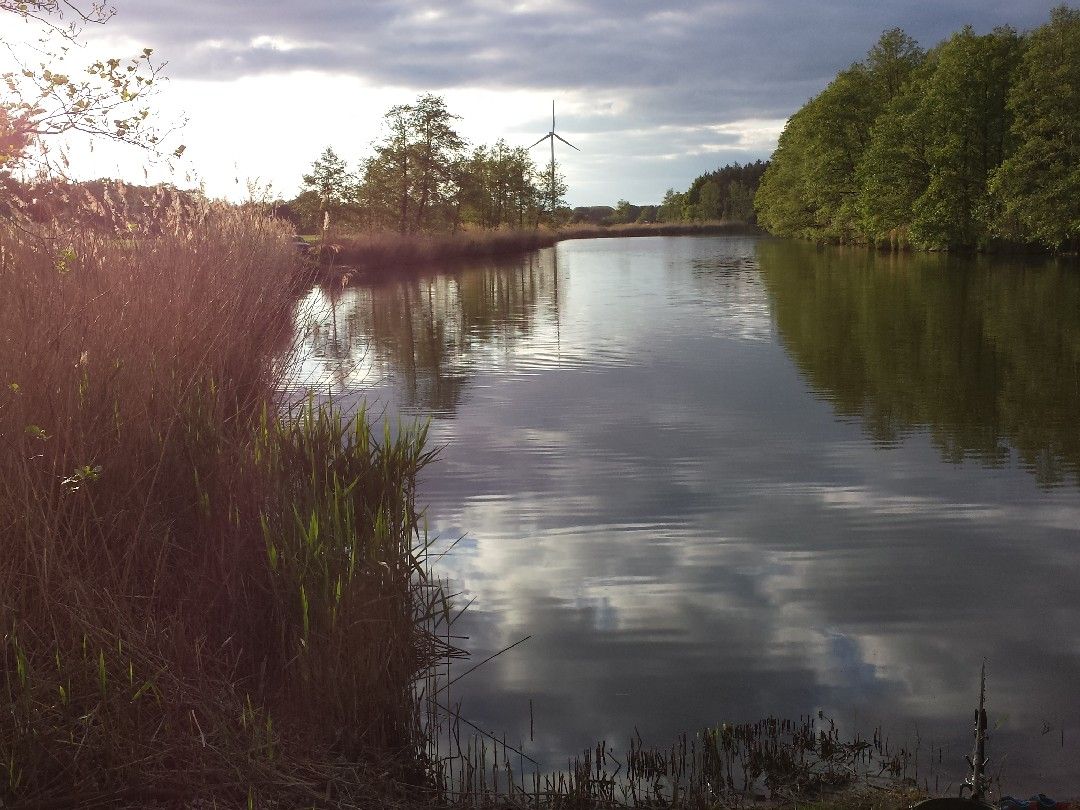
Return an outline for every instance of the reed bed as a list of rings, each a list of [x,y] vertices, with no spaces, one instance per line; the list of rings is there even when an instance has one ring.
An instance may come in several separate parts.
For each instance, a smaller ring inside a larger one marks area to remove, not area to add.
[[[777,722],[709,731],[660,752],[633,741],[621,760],[603,742],[557,774],[540,775],[521,753],[482,734],[463,744],[463,721],[450,704],[445,663],[456,655],[448,593],[430,573],[428,543],[415,501],[416,474],[434,459],[423,427],[374,425],[363,410],[347,415],[309,400],[289,402],[279,394],[291,344],[297,286],[309,271],[282,226],[258,210],[178,201],[166,190],[153,203],[152,228],[129,222],[120,207],[41,225],[17,219],[0,226],[0,597],[0,806],[7,808],[174,807],[494,807],[729,806],[768,788],[774,799],[819,797],[851,785],[851,768],[876,764],[905,781],[908,758],[866,741],[842,744],[835,729]],[[485,248],[524,243],[513,233]]]
[[[222,806],[385,806],[413,800],[429,781],[416,682],[454,651],[436,629],[449,607],[425,565],[426,544],[414,500],[415,473],[431,460],[422,428],[376,432],[363,411],[346,418],[310,401],[287,405],[276,394],[291,338],[299,260],[283,227],[256,210],[212,205],[174,207],[151,231],[126,222],[122,230],[17,221],[0,226],[0,610],[0,807],[188,806],[201,798]]]
[[[700,222],[696,223],[643,223],[606,226],[572,225],[557,229],[546,228],[485,230],[471,229],[448,233],[403,234],[391,232],[335,232],[315,242],[313,254],[317,259],[322,280],[339,282],[345,277],[385,277],[397,275],[410,268],[452,265],[466,261],[520,255],[570,239],[615,238],[637,236],[661,236],[760,233],[754,226],[731,222]]]

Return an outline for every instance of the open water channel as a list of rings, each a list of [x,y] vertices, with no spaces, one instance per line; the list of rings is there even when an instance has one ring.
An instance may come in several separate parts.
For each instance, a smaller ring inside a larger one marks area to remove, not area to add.
[[[1000,774],[1006,792],[1080,795],[1080,269],[1076,265],[918,255],[887,256],[748,236],[572,240],[520,260],[426,273],[389,283],[310,293],[299,320],[306,350],[296,381],[330,390],[344,407],[363,397],[384,412],[431,420],[431,438],[445,449],[420,486],[432,536],[461,541],[441,564],[464,603],[475,599],[456,627],[477,660],[532,635],[453,686],[464,715],[551,765],[603,738],[616,747],[636,733],[656,745],[707,725],[825,712],[847,729],[882,727],[895,743],[919,743],[944,781],[964,770],[982,661],[988,661],[991,774]]]

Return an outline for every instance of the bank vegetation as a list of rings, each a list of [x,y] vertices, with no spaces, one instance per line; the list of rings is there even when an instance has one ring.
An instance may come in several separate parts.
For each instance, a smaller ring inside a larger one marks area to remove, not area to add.
[[[1059,5],[1046,24],[1024,35],[1007,26],[979,35],[970,25],[926,52],[899,28],[885,32],[864,60],[840,72],[826,88],[790,117],[754,200],[760,223],[774,234],[840,242],[865,242],[882,246],[939,249],[1032,249],[1075,252],[1080,246],[1080,11]]]
[[[162,191],[156,233],[130,227],[119,233],[69,223],[8,222],[0,230],[0,537],[0,803],[5,807],[184,806],[201,797],[224,806],[309,806],[328,803],[387,804],[430,784],[415,685],[447,656],[444,593],[426,576],[425,541],[414,499],[415,474],[433,457],[420,428],[377,431],[363,413],[346,416],[282,394],[297,293],[298,259],[287,228],[258,210],[206,204],[192,207]]]

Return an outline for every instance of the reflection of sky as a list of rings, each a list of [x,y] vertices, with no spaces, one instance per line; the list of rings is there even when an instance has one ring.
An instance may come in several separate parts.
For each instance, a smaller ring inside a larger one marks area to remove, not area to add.
[[[948,746],[943,759],[958,766],[967,748],[979,664],[988,658],[991,721],[1000,723],[989,748],[1013,792],[1080,790],[1080,717],[1074,700],[1080,676],[1080,496],[1074,488],[1044,489],[1015,465],[945,464],[924,430],[888,447],[874,444],[856,423],[835,419],[830,404],[811,394],[776,338],[765,291],[755,274],[753,241],[741,239],[637,239],[563,243],[540,260],[559,279],[527,306],[528,332],[490,332],[498,346],[449,340],[463,351],[452,364],[467,379],[455,408],[437,413],[431,433],[446,449],[421,482],[433,535],[467,538],[445,562],[463,598],[477,597],[459,626],[477,660],[531,633],[532,640],[491,662],[454,687],[468,717],[515,740],[528,739],[529,699],[535,704],[537,737],[528,750],[552,763],[600,738],[625,741],[635,729],[655,744],[710,723],[804,714],[821,708],[866,730],[880,722],[892,736]],[[375,360],[371,372],[387,380],[368,391],[394,407],[403,400],[392,363]]]

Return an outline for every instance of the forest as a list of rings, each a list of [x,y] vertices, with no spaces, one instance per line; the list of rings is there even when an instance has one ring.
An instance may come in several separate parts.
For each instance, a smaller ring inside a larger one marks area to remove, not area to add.
[[[1023,35],[1006,26],[981,35],[968,26],[926,52],[899,27],[885,32],[863,60],[840,72],[829,85],[789,118],[754,201],[759,223],[776,235],[898,248],[991,250],[1022,248],[1074,252],[1080,244],[1080,11],[1059,5],[1044,25]]]
[[[751,223],[755,223],[754,199],[762,177],[769,165],[767,161],[758,160],[752,163],[732,163],[697,177],[685,192],[677,192],[669,187],[657,211],[658,222],[680,222],[724,220]]]
[[[696,223],[721,221],[751,224],[756,220],[753,204],[755,192],[768,165],[767,161],[758,160],[745,165],[735,162],[698,176],[684,192],[678,192],[669,187],[660,204],[635,205],[624,199],[619,200],[614,207],[603,205],[577,207],[572,210],[571,223],[585,223],[595,225],[622,225],[638,223]]]

